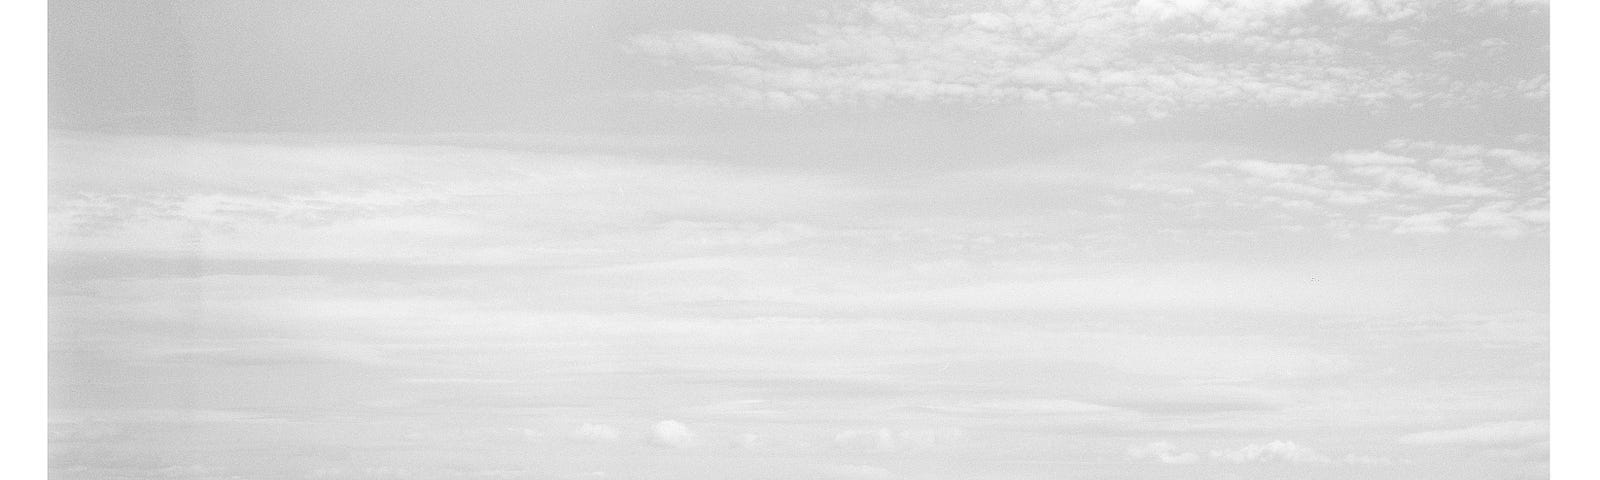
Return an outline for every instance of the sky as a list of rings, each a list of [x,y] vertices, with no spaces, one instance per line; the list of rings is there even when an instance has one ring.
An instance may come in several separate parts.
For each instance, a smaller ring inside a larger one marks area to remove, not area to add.
[[[1502,0],[666,1],[56,1],[49,3],[49,474],[56,479],[1529,479],[1549,477],[1549,6],[1543,1]]]

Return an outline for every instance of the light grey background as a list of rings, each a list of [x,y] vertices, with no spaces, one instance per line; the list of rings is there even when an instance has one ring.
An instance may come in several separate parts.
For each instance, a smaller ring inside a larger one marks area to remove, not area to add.
[[[1516,0],[999,1],[874,3],[778,1],[302,2],[57,0],[50,3],[50,430],[52,478],[662,478],[1136,479],[1255,478],[1503,479],[1548,477],[1549,6]]]

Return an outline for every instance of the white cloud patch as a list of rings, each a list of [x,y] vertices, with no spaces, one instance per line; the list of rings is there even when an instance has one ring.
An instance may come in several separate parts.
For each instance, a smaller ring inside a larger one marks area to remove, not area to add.
[[[1395,463],[1390,458],[1377,456],[1348,454],[1336,460],[1322,453],[1291,441],[1278,440],[1261,444],[1250,444],[1235,448],[1213,450],[1204,456],[1191,451],[1187,451],[1168,441],[1160,441],[1130,446],[1124,451],[1127,457],[1134,460],[1150,461],[1168,464],[1195,464],[1204,461],[1227,464],[1272,463],[1318,464],[1342,463],[1352,465],[1389,465]]]
[[[1125,451],[1128,457],[1137,460],[1152,460],[1169,464],[1190,464],[1198,462],[1201,458],[1198,454],[1191,452],[1179,452],[1177,447],[1169,442],[1162,441],[1141,445],[1131,446]]]
[[[1379,151],[1352,151],[1334,155],[1333,158],[1336,162],[1351,165],[1410,165],[1418,163],[1416,159]]]
[[[653,425],[650,432],[650,442],[655,445],[678,449],[692,448],[698,444],[697,436],[686,424],[673,420],[664,420]]]
[[[1485,423],[1462,428],[1419,432],[1405,435],[1398,439],[1402,443],[1417,445],[1504,445],[1539,442],[1549,440],[1549,423],[1543,420],[1526,420]]]
[[[607,443],[614,442],[620,439],[620,434],[617,429],[611,426],[602,424],[592,424],[586,423],[576,428],[571,435],[573,439],[585,442],[598,443]]]
[[[1393,459],[1385,456],[1364,455],[1352,454],[1348,454],[1340,458],[1340,462],[1352,465],[1381,466],[1392,465],[1396,463]]]
[[[827,478],[843,480],[884,480],[895,478],[893,472],[885,468],[871,465],[832,465],[820,468],[822,474]]]
[[[872,452],[920,451],[957,445],[965,439],[966,434],[963,429],[952,427],[944,428],[916,428],[896,430],[887,428],[846,430],[836,435],[833,440],[835,446],[844,450]]]
[[[733,437],[732,442],[733,446],[740,449],[754,451],[761,451],[770,449],[773,445],[772,439],[763,435],[752,433],[744,433]]]
[[[1450,232],[1452,228],[1447,222],[1456,217],[1454,213],[1442,212],[1432,212],[1400,217],[1383,217],[1384,220],[1396,223],[1392,231],[1397,234],[1441,234]]]
[[[1281,181],[1311,178],[1327,178],[1332,171],[1328,166],[1294,163],[1273,162],[1249,159],[1242,160],[1213,160],[1201,166],[1208,168],[1229,168],[1253,177],[1268,180]]]
[[[1299,463],[1327,463],[1332,462],[1328,457],[1312,449],[1297,444],[1293,442],[1280,440],[1262,444],[1252,444],[1234,449],[1220,450],[1215,450],[1210,453],[1211,458],[1228,463],[1247,463],[1270,462]]]
[[[1334,153],[1321,162],[1294,162],[1251,159],[1217,159],[1202,163],[1201,169],[1222,173],[1223,183],[1208,186],[1215,194],[1249,194],[1238,201],[1273,205],[1296,214],[1320,217],[1324,226],[1346,236],[1353,230],[1385,231],[1400,234],[1444,234],[1459,231],[1477,232],[1512,239],[1548,231],[1548,154],[1535,151],[1399,139],[1386,143],[1381,150],[1352,150]]]
[[[895,433],[886,428],[871,430],[847,430],[834,436],[834,444],[841,448],[849,450],[886,452],[895,450],[897,446]]]

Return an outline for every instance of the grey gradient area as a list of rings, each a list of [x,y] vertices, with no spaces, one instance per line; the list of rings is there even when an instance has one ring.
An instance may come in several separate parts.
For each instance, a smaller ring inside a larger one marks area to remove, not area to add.
[[[59,1],[50,2],[49,317],[50,477],[60,479],[1531,479],[1549,477],[1549,5],[1519,0],[653,1]]]

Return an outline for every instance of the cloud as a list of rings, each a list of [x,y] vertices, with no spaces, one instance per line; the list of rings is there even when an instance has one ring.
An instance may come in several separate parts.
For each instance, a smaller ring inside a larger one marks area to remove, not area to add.
[[[946,428],[918,428],[898,430],[892,430],[888,428],[846,430],[834,436],[834,445],[845,450],[879,452],[904,451],[919,451],[955,445],[965,439],[965,430],[947,426]]]
[[[1190,187],[1162,184],[1156,184],[1140,182],[1136,182],[1128,185],[1127,189],[1131,190],[1149,193],[1157,193],[1171,195],[1193,195],[1196,191]]]
[[[1457,429],[1427,431],[1408,434],[1398,438],[1401,443],[1416,445],[1501,445],[1527,443],[1545,441],[1549,438],[1549,426],[1546,420],[1526,420],[1485,423]]]
[[[1213,160],[1201,166],[1208,168],[1228,168],[1258,178],[1277,181],[1301,179],[1313,175],[1325,179],[1331,171],[1328,167],[1319,165],[1273,162],[1249,159],[1242,160]]]
[[[820,470],[825,477],[846,480],[886,480],[896,477],[891,471],[882,467],[867,465],[832,465],[823,467]]]
[[[1379,149],[1346,150],[1328,155],[1323,162],[1291,162],[1250,159],[1216,159],[1203,163],[1200,169],[1222,173],[1212,184],[1195,183],[1201,194],[1236,196],[1237,201],[1274,206],[1305,219],[1304,228],[1318,223],[1344,237],[1354,230],[1386,231],[1396,234],[1445,234],[1459,231],[1489,233],[1509,240],[1545,231],[1548,220],[1548,153],[1518,149],[1400,139],[1387,142]],[[1277,196],[1288,194],[1296,198],[1287,199]]]
[[[1450,232],[1453,228],[1446,223],[1456,217],[1453,213],[1440,211],[1425,213],[1401,217],[1384,217],[1385,220],[1391,221],[1396,224],[1392,231],[1397,234],[1440,234]]]
[[[1436,174],[1405,166],[1374,164],[1367,164],[1350,169],[1349,172],[1356,175],[1370,177],[1384,187],[1395,187],[1399,189],[1426,195],[1457,197],[1475,197],[1498,196],[1502,193],[1491,188],[1467,184],[1449,184],[1441,181]]]
[[[649,439],[652,444],[677,449],[685,449],[693,447],[698,444],[696,436],[687,425],[673,420],[665,420],[655,424],[651,430]]]
[[[1367,465],[1376,466],[1391,465],[1396,463],[1393,459],[1383,456],[1362,455],[1354,454],[1348,454],[1340,458],[1341,463],[1353,465]]]
[[[1511,202],[1497,202],[1480,207],[1471,213],[1459,225],[1463,227],[1488,230],[1502,237],[1511,238],[1521,237],[1533,229],[1549,222],[1548,206],[1526,206]]]
[[[312,470],[307,477],[311,479],[342,479],[346,478],[369,479],[396,479],[417,478],[418,474],[411,469],[387,466],[370,466],[361,468],[349,467],[325,467]]]
[[[184,344],[149,348],[145,353],[154,360],[172,362],[244,366],[338,364],[379,365],[388,360],[381,349],[366,344],[320,340],[241,339],[226,341],[188,342]]]
[[[1335,162],[1351,165],[1410,165],[1418,163],[1416,159],[1379,151],[1351,151],[1334,155],[1333,158]]]
[[[1148,459],[1169,464],[1190,464],[1198,462],[1201,458],[1198,454],[1191,452],[1179,452],[1176,446],[1168,442],[1162,441],[1142,445],[1130,446],[1126,451],[1126,455],[1132,459],[1141,460]]]
[[[127,430],[117,425],[98,422],[49,422],[48,437],[49,442],[88,443],[118,441],[128,440],[132,437]]]
[[[951,404],[941,403],[928,406],[931,410],[972,415],[989,415],[994,416],[1017,415],[1066,415],[1095,414],[1116,411],[1114,407],[1065,399],[1048,398],[1050,399],[1018,398],[1013,399]]]
[[[893,451],[896,447],[896,440],[894,432],[886,428],[872,430],[848,430],[835,435],[833,443],[841,448],[852,450],[877,451],[882,452]]]
[[[578,427],[572,432],[571,437],[576,440],[593,443],[608,443],[617,441],[620,437],[619,433],[615,428],[608,425],[600,424],[591,424],[587,423]]]
[[[1212,450],[1207,457],[1203,457],[1196,453],[1182,450],[1171,442],[1161,441],[1127,447],[1125,453],[1127,457],[1136,460],[1146,460],[1169,464],[1195,464],[1206,458],[1214,462],[1234,464],[1259,463],[1293,463],[1312,464],[1335,463],[1333,459],[1312,449],[1299,445],[1294,442],[1278,440],[1263,444],[1251,444],[1232,449]],[[1339,463],[1358,465],[1385,465],[1393,462],[1388,458],[1350,454],[1342,458]]]
[[[732,442],[734,447],[745,450],[758,451],[769,450],[773,445],[773,440],[763,435],[752,433],[744,433],[733,437]]]
[[[635,52],[712,75],[721,82],[656,93],[656,98],[668,102],[782,109],[812,106],[864,106],[907,103],[1023,104],[1097,110],[1125,119],[1162,118],[1175,112],[1233,105],[1283,106],[1462,104],[1489,98],[1527,97],[1536,101],[1543,85],[1527,73],[1465,76],[1438,62],[1407,62],[1408,56],[1481,49],[1480,39],[1427,38],[1427,42],[1389,43],[1371,33],[1374,25],[1395,30],[1424,19],[1510,14],[1446,2],[1331,0],[1208,2],[1140,0],[1096,0],[1080,2],[1008,2],[1001,4],[921,4],[876,2],[848,10],[829,12],[815,22],[777,34],[750,35],[674,30],[641,34],[630,39]],[[1502,48],[1533,59],[1540,53],[1513,44]],[[1523,9],[1543,9],[1541,5],[1518,5]]]
[[[1213,450],[1210,454],[1211,458],[1230,463],[1248,463],[1271,462],[1300,463],[1327,463],[1331,461],[1328,457],[1309,448],[1301,446],[1289,441],[1274,441],[1266,444],[1251,444],[1236,449],[1224,450]]]

